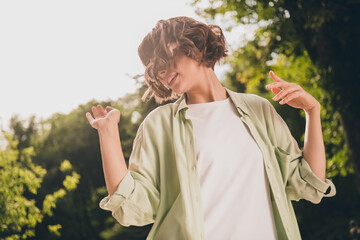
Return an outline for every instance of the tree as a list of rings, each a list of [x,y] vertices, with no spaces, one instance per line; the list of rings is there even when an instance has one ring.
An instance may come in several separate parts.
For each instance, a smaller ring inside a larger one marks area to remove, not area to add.
[[[360,53],[360,3],[356,1],[349,1],[345,2],[337,0],[327,1],[318,1],[314,0],[302,1],[281,0],[271,1],[259,1],[209,0],[210,6],[203,11],[198,9],[199,13],[206,16],[214,17],[219,14],[230,16],[238,23],[245,24],[258,24],[262,26],[263,33],[267,33],[265,40],[267,54],[261,59],[263,63],[274,61],[277,55],[282,54],[287,57],[294,56],[302,56],[305,50],[320,75],[318,85],[325,90],[334,112],[338,113],[341,124],[343,128],[350,158],[352,160],[357,178],[358,188],[360,190],[360,145],[360,108],[360,97],[359,93],[360,87],[360,62],[358,57]],[[198,4],[201,0],[194,0],[193,5]]]
[[[33,147],[22,148],[21,153],[19,150],[18,141],[13,139],[11,135],[4,133],[8,143],[7,149],[0,151],[0,227],[0,235],[1,239],[13,240],[24,239],[35,236],[35,228],[38,223],[41,223],[44,217],[52,215],[52,211],[56,206],[57,201],[65,196],[67,192],[76,189],[80,177],[74,170],[71,175],[67,175],[63,182],[64,188],[61,188],[51,194],[47,194],[42,203],[42,208],[37,207],[38,204],[33,197],[37,194],[37,191],[41,186],[46,170],[40,166],[36,165],[31,161],[34,155],[34,151]],[[69,161],[65,160],[60,167],[63,172],[70,171],[72,167]],[[49,231],[59,236],[60,224],[55,225],[48,225]]]

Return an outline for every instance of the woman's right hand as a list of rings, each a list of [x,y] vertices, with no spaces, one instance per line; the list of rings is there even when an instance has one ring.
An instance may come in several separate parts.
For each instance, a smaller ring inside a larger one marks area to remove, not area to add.
[[[118,124],[120,120],[120,112],[119,110],[109,106],[105,107],[105,111],[101,105],[96,106],[98,107],[92,106],[91,110],[94,116],[94,119],[91,114],[92,113],[86,112],[86,116],[91,126],[96,129],[99,130],[107,126],[114,124]]]

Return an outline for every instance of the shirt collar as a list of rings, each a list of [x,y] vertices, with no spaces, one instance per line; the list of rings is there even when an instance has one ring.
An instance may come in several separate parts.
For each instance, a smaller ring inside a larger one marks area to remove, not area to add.
[[[238,112],[241,114],[243,113],[248,115],[248,109],[244,102],[242,95],[243,97],[243,95],[236,92],[232,91],[225,87],[224,88],[227,92],[230,98],[235,105],[240,111]],[[176,117],[179,112],[183,110],[188,109],[188,104],[187,106],[186,101],[185,92],[181,97],[174,102],[174,117]]]

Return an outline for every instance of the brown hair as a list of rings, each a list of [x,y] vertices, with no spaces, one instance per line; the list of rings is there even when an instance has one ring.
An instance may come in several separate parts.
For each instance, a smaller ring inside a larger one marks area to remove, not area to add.
[[[214,65],[222,58],[227,56],[227,49],[224,35],[220,27],[216,25],[207,25],[188,17],[177,17],[166,20],[159,20],[153,30],[145,36],[138,49],[139,57],[146,68],[145,73],[145,81],[148,87],[142,98],[143,102],[148,98],[155,97],[155,101],[159,104],[167,100],[178,97],[178,95],[160,81],[157,75],[159,71],[167,68],[175,58],[177,53],[179,52],[207,67],[214,69]]]

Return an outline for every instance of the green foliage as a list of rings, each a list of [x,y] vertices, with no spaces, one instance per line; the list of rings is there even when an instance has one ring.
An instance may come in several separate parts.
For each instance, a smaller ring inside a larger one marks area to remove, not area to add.
[[[60,232],[58,231],[62,228],[60,224],[55,224],[57,225],[49,225],[48,228],[50,232],[59,237],[60,236],[61,236]]]
[[[35,154],[33,147],[22,148],[20,152],[19,148],[18,141],[13,139],[13,136],[4,132],[5,137],[8,141],[8,145],[6,149],[0,152],[0,227],[0,237],[9,240],[24,239],[35,236],[35,226],[43,221],[44,216],[48,215],[52,215],[51,209],[56,207],[56,201],[66,195],[65,189],[60,189],[52,194],[48,194],[44,200],[42,210],[37,207],[36,202],[33,198],[37,194],[38,190],[42,185],[44,177],[47,172],[44,168],[33,163],[32,159]],[[76,172],[72,172],[72,176],[66,176],[64,183],[65,188],[69,191],[75,189],[80,177]],[[60,227],[57,225],[48,228],[55,233],[59,234]],[[71,168],[71,163],[64,161],[63,165]]]
[[[60,169],[62,172],[66,172],[71,170],[72,168],[72,166],[69,160],[65,160],[61,163],[60,168]]]
[[[14,239],[25,239],[35,235],[34,229],[37,223],[42,221],[43,215],[41,211],[37,208],[33,199],[29,199],[25,195],[27,191],[33,194],[36,194],[37,190],[41,185],[42,180],[46,172],[46,170],[32,163],[31,158],[34,154],[34,150],[31,147],[23,149],[21,156],[18,149],[17,150],[18,141],[12,139],[11,135],[6,134],[5,136],[9,143],[8,148],[0,152],[0,227],[0,237],[11,240]]]
[[[26,125],[24,120],[20,120],[19,116],[18,115],[14,115],[10,120],[10,129],[12,129],[13,133],[13,137],[17,142],[17,149],[22,150],[22,149],[30,146],[31,137],[38,131],[36,127],[35,118],[35,116],[31,116],[29,120],[27,122],[27,126],[24,125]]]
[[[76,189],[78,182],[79,184],[80,175],[75,172],[72,172],[72,174],[70,177],[68,174],[63,182],[63,184],[67,191],[70,191]]]

